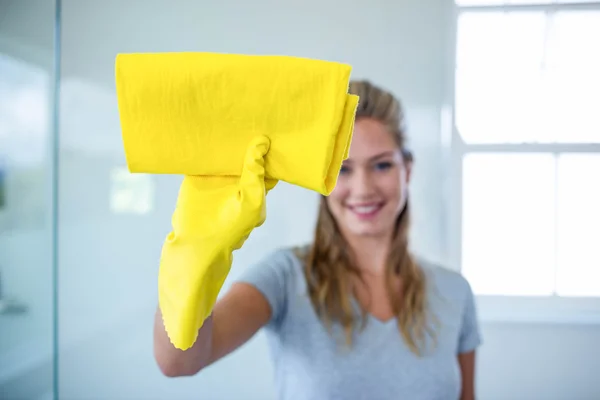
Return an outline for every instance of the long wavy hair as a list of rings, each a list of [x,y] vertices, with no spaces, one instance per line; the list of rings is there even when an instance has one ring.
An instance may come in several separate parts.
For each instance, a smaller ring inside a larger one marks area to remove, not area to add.
[[[343,328],[346,344],[351,345],[353,332],[358,328],[362,329],[366,324],[368,312],[361,306],[361,314],[357,314],[353,301],[355,294],[353,286],[357,282],[363,282],[350,247],[341,233],[324,197],[320,201],[318,218],[313,243],[303,257],[310,298],[316,312],[329,328],[335,323]],[[426,299],[426,281],[424,273],[409,250],[410,205],[408,200],[397,218],[392,240],[391,250],[387,258],[386,273],[387,291],[401,336],[413,353],[421,355],[428,335],[433,337],[434,333],[428,323]],[[372,118],[386,126],[401,151],[405,163],[409,164],[413,162],[412,155],[406,148],[406,138],[404,126],[404,114],[400,102],[390,93],[368,81],[351,81],[349,92],[360,97],[356,118]],[[397,286],[398,278],[401,283]]]

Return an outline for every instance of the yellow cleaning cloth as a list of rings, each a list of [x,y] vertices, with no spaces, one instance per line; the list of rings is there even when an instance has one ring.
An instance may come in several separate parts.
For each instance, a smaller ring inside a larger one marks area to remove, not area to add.
[[[341,163],[348,155],[358,97],[347,93],[352,66],[334,62],[286,56],[264,56],[185,52],[180,53],[118,54],[115,67],[117,94],[126,159],[130,172],[167,174],[226,176],[240,176],[245,152],[252,138],[263,134],[270,139],[270,149],[265,161],[265,174],[267,178],[286,181],[326,195],[330,194],[336,183]]]

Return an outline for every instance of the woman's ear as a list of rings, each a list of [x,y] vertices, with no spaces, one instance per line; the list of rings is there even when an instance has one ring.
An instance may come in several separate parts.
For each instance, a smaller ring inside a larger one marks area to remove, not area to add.
[[[404,149],[403,151],[402,149],[402,154],[404,165],[406,172],[406,179],[407,183],[410,183],[414,161],[412,152],[410,150]]]
[[[405,163],[406,173],[406,179],[407,183],[410,183],[412,174],[412,170],[413,162],[411,161]]]

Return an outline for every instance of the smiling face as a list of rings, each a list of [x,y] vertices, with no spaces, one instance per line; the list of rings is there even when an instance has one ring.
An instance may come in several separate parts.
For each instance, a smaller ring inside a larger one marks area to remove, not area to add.
[[[335,190],[325,199],[330,211],[344,235],[379,237],[389,237],[393,232],[397,218],[406,204],[407,188],[410,176],[410,166],[404,162],[401,151],[392,135],[383,124],[374,119],[362,118],[356,121],[348,159],[343,163]]]

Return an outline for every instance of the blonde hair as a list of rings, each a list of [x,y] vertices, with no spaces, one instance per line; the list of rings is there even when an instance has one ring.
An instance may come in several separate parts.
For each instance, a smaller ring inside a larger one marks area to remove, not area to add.
[[[352,344],[352,333],[356,330],[358,321],[353,303],[353,278],[361,279],[360,273],[353,261],[352,251],[340,232],[323,196],[320,205],[313,245],[304,257],[305,273],[311,302],[317,313],[330,329],[332,322],[342,326],[348,346]],[[413,352],[418,355],[422,353],[427,334],[433,334],[427,322],[426,291],[426,283],[424,274],[409,250],[409,231],[410,207],[408,201],[398,217],[386,266],[387,290],[402,338]],[[349,92],[360,97],[356,118],[372,118],[384,124],[393,136],[407,163],[412,163],[412,155],[405,149],[404,115],[400,102],[390,93],[374,85],[368,81],[351,81]],[[366,323],[367,311],[362,308],[361,319],[363,329]],[[397,276],[401,276],[401,287],[396,287],[394,283]]]

